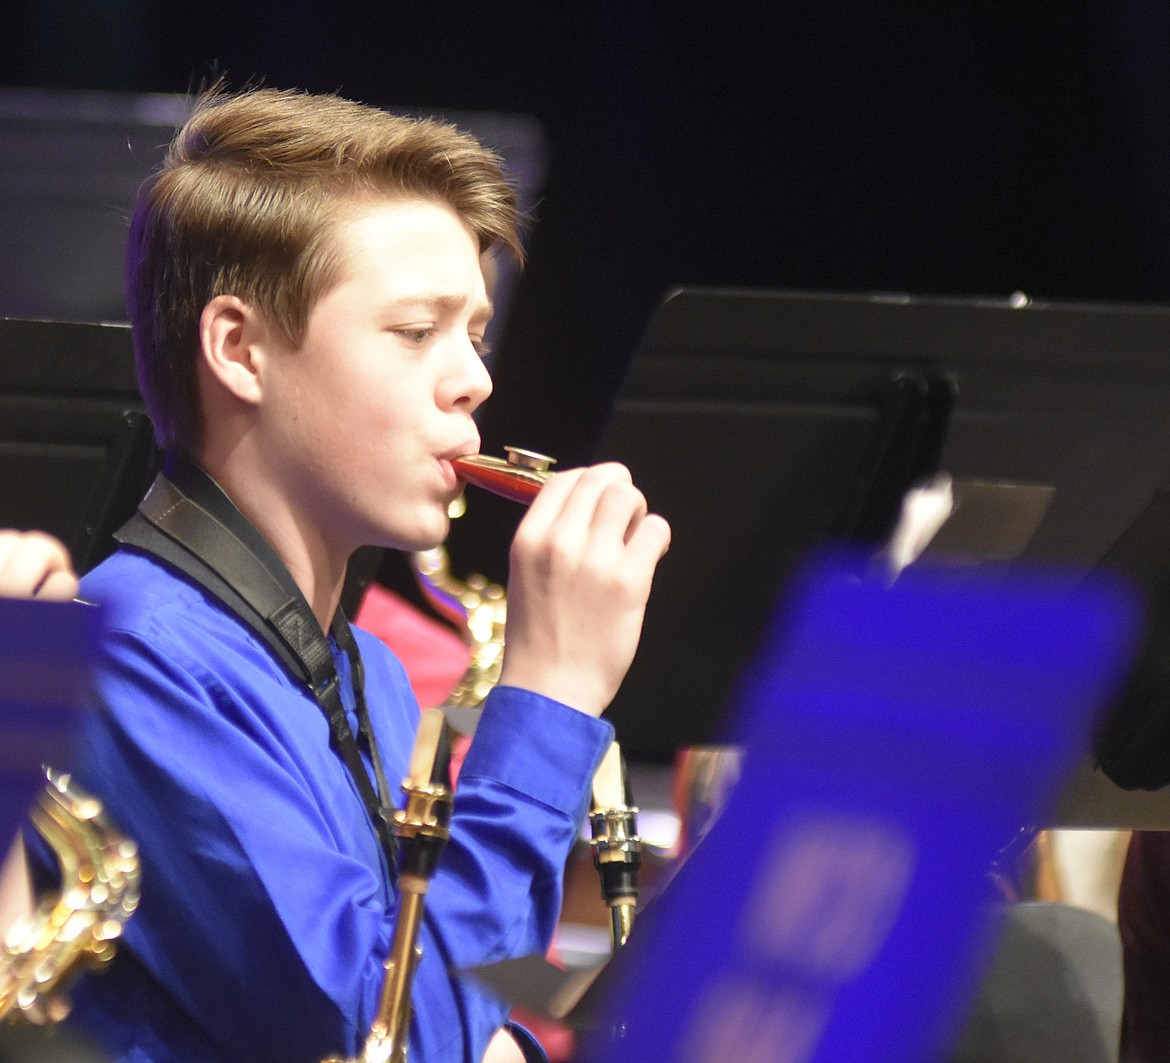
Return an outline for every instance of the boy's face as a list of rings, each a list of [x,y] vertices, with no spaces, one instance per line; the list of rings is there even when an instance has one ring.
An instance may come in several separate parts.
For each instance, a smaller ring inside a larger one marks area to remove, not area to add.
[[[478,433],[471,415],[492,389],[479,349],[491,313],[476,240],[457,214],[445,205],[417,199],[372,202],[338,225],[334,235],[345,264],[342,281],[314,306],[301,347],[270,346],[262,412],[268,456],[295,527],[288,532],[317,539],[331,555],[344,557],[363,544],[422,550],[442,542],[448,530],[447,507],[460,490],[450,459],[478,450]]]

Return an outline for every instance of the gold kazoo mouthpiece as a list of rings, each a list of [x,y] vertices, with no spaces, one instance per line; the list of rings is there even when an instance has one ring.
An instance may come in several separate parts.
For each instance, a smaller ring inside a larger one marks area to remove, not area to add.
[[[505,446],[507,457],[503,459],[477,454],[454,459],[452,463],[458,476],[469,483],[521,504],[529,504],[552,474],[550,470],[556,460],[546,455],[512,446]]]

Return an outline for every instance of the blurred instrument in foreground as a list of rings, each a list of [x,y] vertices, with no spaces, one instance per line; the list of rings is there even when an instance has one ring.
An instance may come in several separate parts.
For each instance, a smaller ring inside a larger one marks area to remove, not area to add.
[[[100,801],[82,792],[67,775],[48,771],[48,780],[30,814],[32,825],[54,851],[62,875],[59,892],[44,902],[29,920],[20,920],[6,933],[0,958],[0,1020],[20,1018],[42,1025],[59,1022],[69,1011],[66,989],[83,971],[103,966],[112,959],[125,922],[133,913],[139,900],[140,867],[136,844],[122,836],[105,817]]]

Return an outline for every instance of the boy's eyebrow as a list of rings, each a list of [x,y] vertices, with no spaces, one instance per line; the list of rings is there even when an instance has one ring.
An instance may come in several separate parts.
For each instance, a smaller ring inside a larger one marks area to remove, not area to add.
[[[466,296],[461,294],[420,291],[422,292],[405,293],[391,300],[390,306],[424,305],[433,306],[448,311],[460,310],[467,302]],[[473,316],[475,320],[489,320],[494,314],[494,306],[488,299],[481,308],[477,310]]]

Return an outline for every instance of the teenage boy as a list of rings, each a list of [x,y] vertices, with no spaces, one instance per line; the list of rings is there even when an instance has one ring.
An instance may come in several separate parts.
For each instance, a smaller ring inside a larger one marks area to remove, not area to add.
[[[493,154],[444,123],[408,120],[338,98],[256,89],[205,96],[140,194],[130,229],[127,290],[141,390],[168,461],[115,554],[83,580],[82,594],[109,609],[108,658],[76,775],[142,849],[143,898],[110,970],[74,990],[76,1020],[119,1060],[310,1060],[357,1051],[373,1019],[398,901],[385,808],[406,771],[419,715],[400,664],[376,641],[337,616],[348,557],[363,544],[417,551],[440,543],[448,531],[447,506],[461,490],[451,460],[479,449],[473,414],[492,387],[480,355],[491,309],[482,265],[495,252],[520,253],[515,199]],[[410,1038],[410,1060],[470,1060],[518,1050],[504,1027],[507,1007],[458,974],[468,966],[545,950],[559,913],[561,869],[585,811],[590,778],[612,735],[600,717],[624,677],[638,641],[652,575],[670,537],[621,466],[609,464],[555,475],[520,522],[510,557],[507,657],[461,772],[450,838],[428,895]]]

